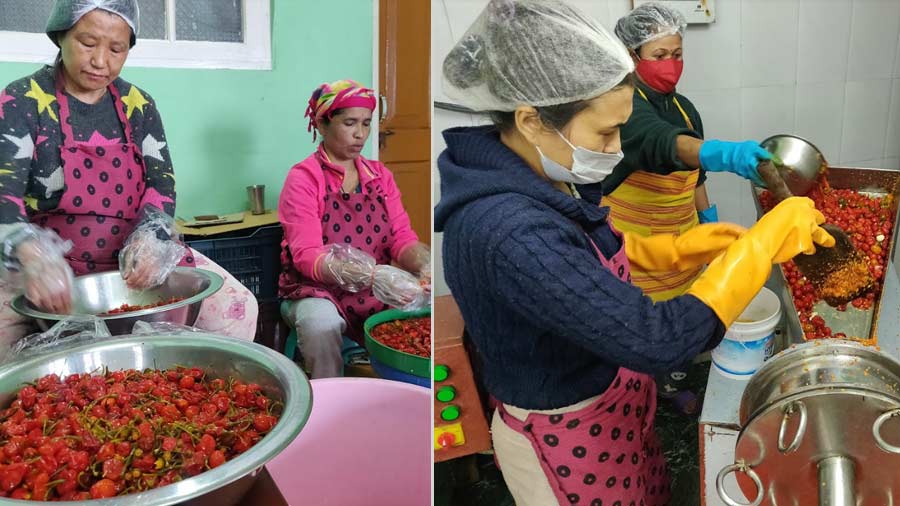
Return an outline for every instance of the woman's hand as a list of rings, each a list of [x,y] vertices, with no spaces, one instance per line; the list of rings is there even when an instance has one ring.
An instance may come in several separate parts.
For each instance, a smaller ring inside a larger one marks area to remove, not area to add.
[[[39,309],[54,314],[71,314],[71,289],[74,277],[72,269],[61,253],[54,248],[47,248],[39,239],[32,239],[19,244],[15,249],[16,256],[21,264],[26,298]]]
[[[188,251],[186,247],[179,242],[180,235],[172,217],[152,206],[146,206],[139,220],[139,224],[127,239],[119,255],[119,270],[129,289],[142,290],[162,285]]]
[[[159,286],[165,281],[188,250],[183,245],[171,240],[161,240],[151,233],[146,233],[138,230],[130,236],[125,246],[121,251],[119,257],[120,273],[130,289],[142,290]]]
[[[431,253],[429,245],[419,242],[404,249],[397,261],[398,265],[405,270],[421,277],[427,277],[430,283],[431,273]]]
[[[375,258],[363,251],[345,244],[331,244],[322,260],[323,269],[319,272],[327,283],[338,285],[341,289],[353,293],[361,291],[372,286],[374,271],[376,264]]]
[[[758,173],[757,167],[761,161],[772,159],[772,154],[765,150],[756,141],[733,142],[714,140],[707,140],[701,145],[699,153],[699,160],[702,168],[708,172],[731,172],[751,181],[759,187],[766,187]]]
[[[414,276],[408,272],[388,265],[379,265],[375,267],[372,288],[376,299],[390,306],[403,310],[414,310],[427,306],[430,300],[430,289],[426,290]]]
[[[656,234],[648,237],[625,231],[625,253],[632,265],[646,271],[674,271],[683,272],[709,263],[746,233],[746,229],[736,224],[724,223],[713,223],[699,225],[678,236],[671,234]]]

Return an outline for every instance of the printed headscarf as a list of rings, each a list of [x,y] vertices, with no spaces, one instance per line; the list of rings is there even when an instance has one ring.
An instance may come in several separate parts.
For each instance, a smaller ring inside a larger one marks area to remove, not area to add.
[[[312,131],[315,141],[318,127],[323,118],[330,119],[336,110],[354,107],[364,107],[374,112],[376,102],[374,90],[365,87],[356,81],[348,80],[339,80],[334,82],[321,84],[313,93],[309,101],[305,115],[309,120],[308,131]]]

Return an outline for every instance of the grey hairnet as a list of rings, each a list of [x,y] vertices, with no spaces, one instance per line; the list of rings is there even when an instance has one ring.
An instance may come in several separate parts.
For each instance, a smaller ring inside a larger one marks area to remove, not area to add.
[[[492,0],[443,61],[443,88],[448,97],[460,104],[478,111],[513,111],[518,105],[550,106],[594,98],[614,88],[635,68],[626,49],[617,38],[588,16],[559,0]]]
[[[94,9],[102,9],[120,16],[128,24],[132,31],[130,43],[134,47],[139,29],[139,9],[137,0],[56,0],[46,26],[46,33],[55,44],[59,46],[58,38],[60,33],[70,29],[85,15]]]
[[[683,37],[687,26],[686,20],[682,13],[659,3],[647,3],[641,5],[633,10],[627,15],[618,20],[615,29],[615,33],[629,49],[635,49],[651,41],[668,36],[677,34]]]

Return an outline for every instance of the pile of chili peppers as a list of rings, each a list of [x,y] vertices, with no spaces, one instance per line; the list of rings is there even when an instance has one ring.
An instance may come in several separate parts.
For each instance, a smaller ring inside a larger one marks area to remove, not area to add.
[[[126,303],[101,315],[113,315],[144,310],[176,303],[186,299],[183,297],[171,297],[169,299],[150,304],[142,305],[131,305]]]
[[[23,387],[9,407],[0,412],[0,497],[43,501],[77,501],[112,497],[161,487],[219,466],[250,448],[275,426],[282,409],[281,403],[269,399],[257,384],[231,379],[209,379],[201,369],[180,367],[167,370],[127,370],[89,374],[74,374],[64,378],[51,374]]]
[[[893,229],[892,196],[869,196],[853,190],[831,188],[826,179],[822,178],[820,184],[808,195],[815,203],[816,208],[824,214],[827,223],[832,223],[846,231],[855,247],[868,261],[868,268],[875,282],[874,289],[850,302],[853,307],[862,310],[867,310],[873,307],[881,292],[887,256]],[[833,331],[821,316],[815,314],[813,307],[821,298],[812,285],[799,271],[792,261],[782,264],[803,331],[805,339],[838,338],[848,338],[844,333]],[[772,195],[767,190],[760,195],[760,202],[765,210],[769,210],[775,205]],[[845,305],[836,309],[846,311]]]
[[[371,332],[372,338],[389,347],[402,352],[424,357],[431,357],[431,321],[429,317],[419,317],[392,321],[375,326]]]

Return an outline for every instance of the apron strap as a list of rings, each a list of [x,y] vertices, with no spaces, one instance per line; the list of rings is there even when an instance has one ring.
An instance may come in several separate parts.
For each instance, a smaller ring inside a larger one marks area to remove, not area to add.
[[[133,130],[129,120],[128,119],[125,112],[125,107],[121,102],[121,95],[117,88],[112,83],[107,87],[113,98],[115,110],[119,119],[126,138],[126,142],[133,144],[138,150],[139,146],[135,141],[133,137]]]
[[[498,414],[503,422],[513,430],[518,433],[524,435],[530,439],[534,439],[530,433],[531,425],[511,415],[506,409],[502,402],[498,402],[496,409]]]
[[[56,81],[56,91],[55,91],[60,111],[59,120],[62,136],[63,134],[62,143],[65,146],[67,138],[71,142],[75,143],[75,139],[72,127],[69,121],[70,117],[70,110],[68,101],[64,92],[63,81],[65,79],[60,72]]]
[[[684,120],[685,120],[686,124],[689,129],[694,130],[692,123],[686,112],[678,100],[677,97],[673,96],[673,100],[676,106],[681,113]],[[635,87],[636,89],[643,99],[649,103],[649,100],[645,93],[639,87]]]

